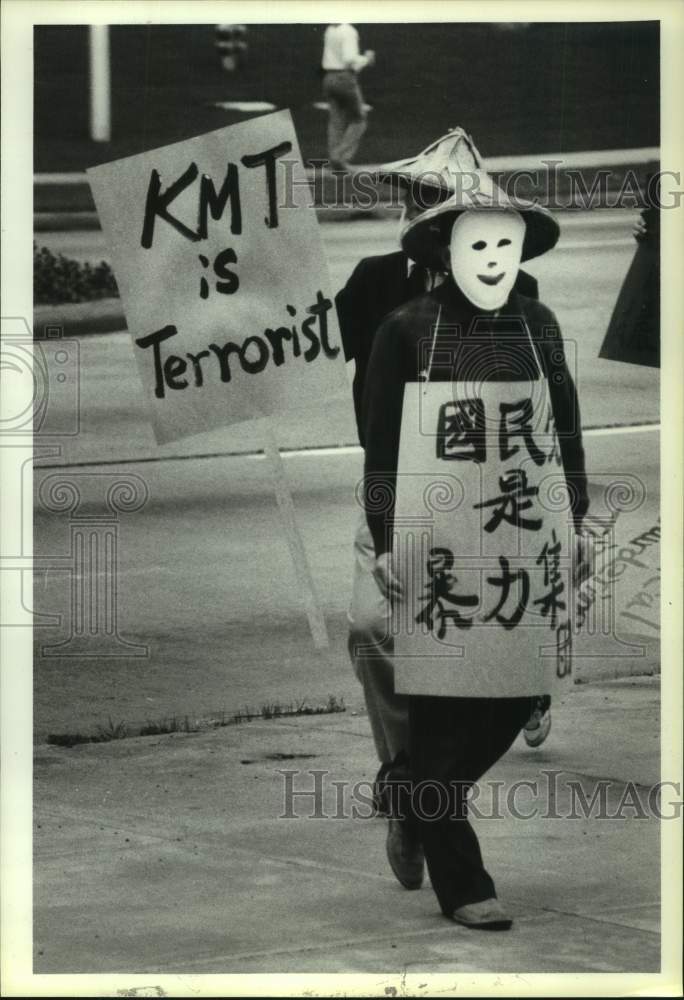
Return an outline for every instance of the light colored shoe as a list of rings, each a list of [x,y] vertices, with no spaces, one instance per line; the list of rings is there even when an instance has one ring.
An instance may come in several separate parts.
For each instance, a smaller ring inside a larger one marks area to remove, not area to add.
[[[551,727],[551,715],[550,708],[545,709],[542,700],[539,699],[528,721],[523,729],[523,733],[526,744],[530,747],[534,748],[538,747],[545,741],[549,734]]]
[[[465,905],[454,911],[452,917],[454,921],[471,929],[492,930],[508,930],[512,925],[512,920],[507,914],[497,899],[493,897],[483,901]]]
[[[409,890],[416,890],[421,888],[424,875],[424,855],[422,847],[405,820],[389,818],[388,823],[388,830],[386,844],[386,848],[388,860],[394,874],[402,886]]]

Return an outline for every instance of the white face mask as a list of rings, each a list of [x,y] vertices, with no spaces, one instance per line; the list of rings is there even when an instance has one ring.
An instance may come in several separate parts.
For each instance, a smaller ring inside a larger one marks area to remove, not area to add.
[[[457,217],[452,229],[450,243],[451,271],[456,283],[464,294],[474,305],[487,310],[497,310],[505,303],[515,282],[520,264],[525,230],[525,224],[520,214],[514,211],[482,210],[466,210]]]

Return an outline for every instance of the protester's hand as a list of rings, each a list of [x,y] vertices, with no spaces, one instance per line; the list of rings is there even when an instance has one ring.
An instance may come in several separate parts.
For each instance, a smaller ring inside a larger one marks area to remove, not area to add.
[[[595,554],[592,536],[588,535],[584,535],[578,532],[575,537],[575,549],[573,565],[572,569],[573,573],[573,585],[576,587],[580,586],[594,571]]]
[[[367,61],[367,66],[371,66],[375,64],[375,51],[369,49],[364,51],[364,56]]]
[[[647,236],[647,225],[642,216],[640,216],[634,225],[632,232],[633,237],[639,242],[642,242]]]
[[[377,557],[373,571],[373,575],[384,597],[389,600],[400,600],[403,596],[403,589],[399,580],[394,572],[391,553],[386,552]]]

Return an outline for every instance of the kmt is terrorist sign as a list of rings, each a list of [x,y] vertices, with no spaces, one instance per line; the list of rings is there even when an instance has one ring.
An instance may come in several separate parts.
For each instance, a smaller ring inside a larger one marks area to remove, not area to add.
[[[314,209],[310,208],[306,177],[289,111],[280,112],[88,170],[96,205],[109,246],[157,441],[163,443],[248,419],[298,412],[314,416],[322,401],[347,389],[330,282]]]

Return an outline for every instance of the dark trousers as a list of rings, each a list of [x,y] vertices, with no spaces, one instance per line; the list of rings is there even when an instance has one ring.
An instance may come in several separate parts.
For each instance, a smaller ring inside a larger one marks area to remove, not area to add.
[[[467,792],[510,747],[532,712],[535,698],[473,699],[424,696],[409,696],[410,759],[413,787],[411,819],[422,841],[431,881],[442,910],[449,917],[457,907],[496,896],[493,880],[485,870],[477,837],[467,817]]]

